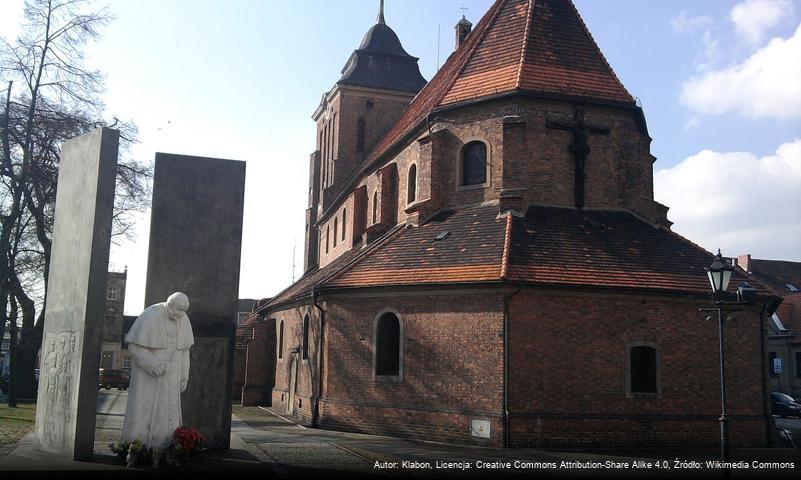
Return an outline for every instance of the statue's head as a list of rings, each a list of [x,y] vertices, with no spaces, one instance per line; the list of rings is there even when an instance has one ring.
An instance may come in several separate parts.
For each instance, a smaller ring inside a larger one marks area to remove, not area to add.
[[[180,292],[176,292],[169,296],[166,303],[166,307],[169,315],[172,320],[177,320],[189,309],[189,300],[186,294]]]

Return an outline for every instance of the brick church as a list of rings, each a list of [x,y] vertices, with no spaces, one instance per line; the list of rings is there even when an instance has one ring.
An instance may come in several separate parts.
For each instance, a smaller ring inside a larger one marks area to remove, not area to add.
[[[312,116],[317,124],[317,149],[311,154],[304,276],[256,311],[262,319],[248,350],[246,389],[268,377],[257,358],[274,368],[274,384],[248,401],[271,405],[320,427],[493,447],[614,445],[715,447],[719,443],[720,387],[717,325],[697,309],[710,303],[706,270],[714,256],[671,230],[666,207],[654,201],[650,139],[643,111],[612,70],[570,0],[497,0],[474,27],[465,17],[456,24],[456,49],[428,83],[421,75],[416,61],[385,21],[383,9]],[[729,408],[733,446],[767,446],[771,422],[766,384],[766,319],[779,297],[741,270],[734,273],[729,290],[747,280],[758,289],[758,305],[737,313],[726,329]]]

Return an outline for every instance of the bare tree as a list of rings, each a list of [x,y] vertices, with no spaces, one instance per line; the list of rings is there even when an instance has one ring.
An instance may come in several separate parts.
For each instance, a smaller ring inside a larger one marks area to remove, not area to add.
[[[88,41],[98,38],[98,29],[112,19],[105,10],[91,11],[88,0],[29,0],[25,3],[23,32],[13,44],[4,39],[0,40],[0,77],[8,86],[1,104],[0,133],[0,179],[0,219],[3,229],[0,240],[0,323],[9,320],[13,361],[10,404],[17,398],[35,398],[34,370],[38,351],[42,342],[44,303],[47,293],[47,271],[50,263],[53,217],[61,146],[64,141],[100,126],[110,126],[120,130],[122,153],[136,139],[137,131],[133,124],[113,119],[110,124],[103,121],[104,105],[101,99],[103,80],[101,73],[84,66],[83,49]],[[146,208],[149,197],[148,177],[153,173],[151,165],[123,157],[118,166],[113,230],[118,234],[128,234],[132,221],[129,213]],[[19,327],[19,343],[14,334]]]

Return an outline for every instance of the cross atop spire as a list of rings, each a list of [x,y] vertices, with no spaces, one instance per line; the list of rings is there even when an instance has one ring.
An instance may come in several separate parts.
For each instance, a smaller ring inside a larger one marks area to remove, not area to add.
[[[378,15],[376,23],[381,24],[385,24],[384,13],[384,0],[380,0],[379,12]]]

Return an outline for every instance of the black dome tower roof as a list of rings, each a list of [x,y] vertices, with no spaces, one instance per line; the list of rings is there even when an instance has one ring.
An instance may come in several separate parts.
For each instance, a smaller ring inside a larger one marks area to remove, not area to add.
[[[382,0],[378,17],[375,25],[370,28],[364,37],[358,49],[354,51],[342,71],[342,76],[337,84],[349,85],[413,93],[417,93],[427,83],[420,73],[417,58],[410,55],[405,51],[397,35],[384,21]]]

